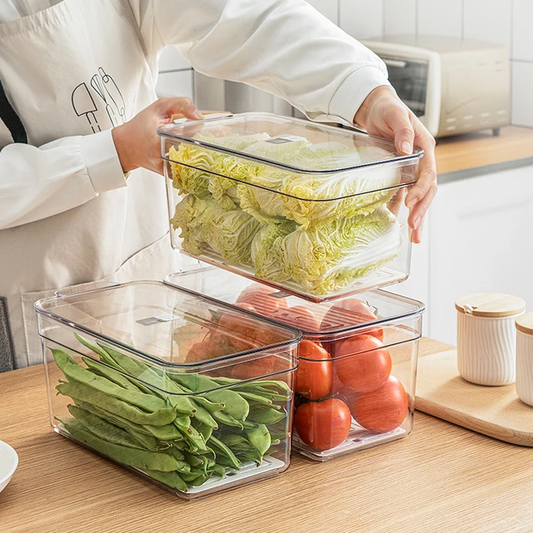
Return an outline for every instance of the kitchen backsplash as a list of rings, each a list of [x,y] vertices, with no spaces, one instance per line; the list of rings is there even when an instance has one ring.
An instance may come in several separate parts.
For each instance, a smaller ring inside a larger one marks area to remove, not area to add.
[[[512,72],[512,123],[533,128],[533,0],[309,0],[311,4],[352,36],[361,39],[385,35],[392,35],[405,33],[436,34],[463,37],[467,39],[478,39],[505,44],[509,50]],[[195,97],[200,106],[203,102],[217,104],[216,99],[207,96],[203,87],[203,77],[196,76],[197,83],[192,69],[174,47],[166,49],[161,59],[158,92],[160,96],[181,95]],[[263,96],[258,95],[247,98],[250,102],[259,101],[264,106],[268,107]],[[274,99],[269,110],[274,110],[280,104]]]

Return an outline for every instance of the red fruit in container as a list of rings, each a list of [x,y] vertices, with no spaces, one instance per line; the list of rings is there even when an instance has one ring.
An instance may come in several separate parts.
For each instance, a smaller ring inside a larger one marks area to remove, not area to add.
[[[321,331],[328,331],[341,329],[345,327],[350,327],[373,322],[378,319],[369,306],[361,300],[354,298],[338,301],[327,311],[322,320],[321,327]],[[375,336],[379,340],[383,341],[383,328],[376,326],[363,333]],[[332,349],[332,355],[336,355]]]
[[[391,431],[399,427],[402,423],[409,410],[408,397],[401,383],[394,376],[390,376],[386,383],[379,389],[359,395],[354,399],[351,405],[351,411],[354,418],[361,426],[371,431],[382,433]]]
[[[276,309],[270,316],[270,318],[286,325],[292,326],[296,328],[308,331],[313,331],[315,332],[320,330],[320,321],[311,310],[304,306],[296,306],[291,308],[281,309]]]
[[[295,392],[309,399],[315,400],[324,398],[330,395],[333,382],[333,365],[330,354],[319,345],[313,342],[304,339],[300,344],[299,349],[299,361],[296,376]]]
[[[380,388],[387,380],[392,370],[392,359],[389,352],[376,337],[369,335],[357,335],[343,340],[337,343],[335,355],[335,368],[337,375],[344,385],[353,391],[358,393],[367,392]]]
[[[268,317],[277,309],[283,309],[288,307],[285,298],[278,298],[271,295],[277,292],[276,290],[262,285],[251,285],[240,293],[236,301],[236,305],[242,303],[248,304],[254,307],[256,312],[260,314]]]
[[[294,427],[300,438],[304,443],[318,450],[323,451],[334,448],[342,443],[348,436],[351,425],[351,415],[350,410],[346,404],[339,399],[331,398],[326,400],[317,402],[308,402],[299,406],[295,414],[294,421]]]

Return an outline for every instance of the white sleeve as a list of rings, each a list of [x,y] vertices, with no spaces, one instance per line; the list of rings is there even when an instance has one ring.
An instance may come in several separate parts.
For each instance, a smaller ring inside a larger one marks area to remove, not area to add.
[[[0,153],[0,230],[39,220],[65,211],[78,206],[96,197],[100,193],[126,185],[124,176],[111,134],[111,129],[94,135],[63,138],[39,147],[18,143],[7,145]]]
[[[197,71],[214,77],[243,82],[281,97],[304,112],[309,118],[318,120],[342,118],[350,122],[368,94],[377,86],[388,85],[386,67],[376,55],[343,31],[302,0],[130,0],[148,48],[157,52],[169,44],[178,45],[185,57]]]

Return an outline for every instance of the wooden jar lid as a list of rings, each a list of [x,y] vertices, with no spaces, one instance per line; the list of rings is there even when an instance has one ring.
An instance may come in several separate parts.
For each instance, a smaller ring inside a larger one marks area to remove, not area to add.
[[[522,315],[515,320],[516,329],[526,334],[533,335],[533,312],[529,312]]]
[[[512,316],[524,312],[526,304],[523,299],[515,296],[499,293],[477,293],[458,299],[455,303],[455,307],[459,312],[479,317],[495,318]]]

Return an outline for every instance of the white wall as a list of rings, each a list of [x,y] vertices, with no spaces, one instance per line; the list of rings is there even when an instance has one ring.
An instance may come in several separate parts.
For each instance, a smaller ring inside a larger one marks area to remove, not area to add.
[[[309,3],[351,35],[361,39],[378,36],[408,33],[449,35],[501,43],[507,45],[512,62],[512,122],[517,125],[533,127],[533,0],[309,0]],[[165,51],[161,59],[158,92],[160,96],[179,95],[194,96],[194,78],[191,68],[173,47]]]

